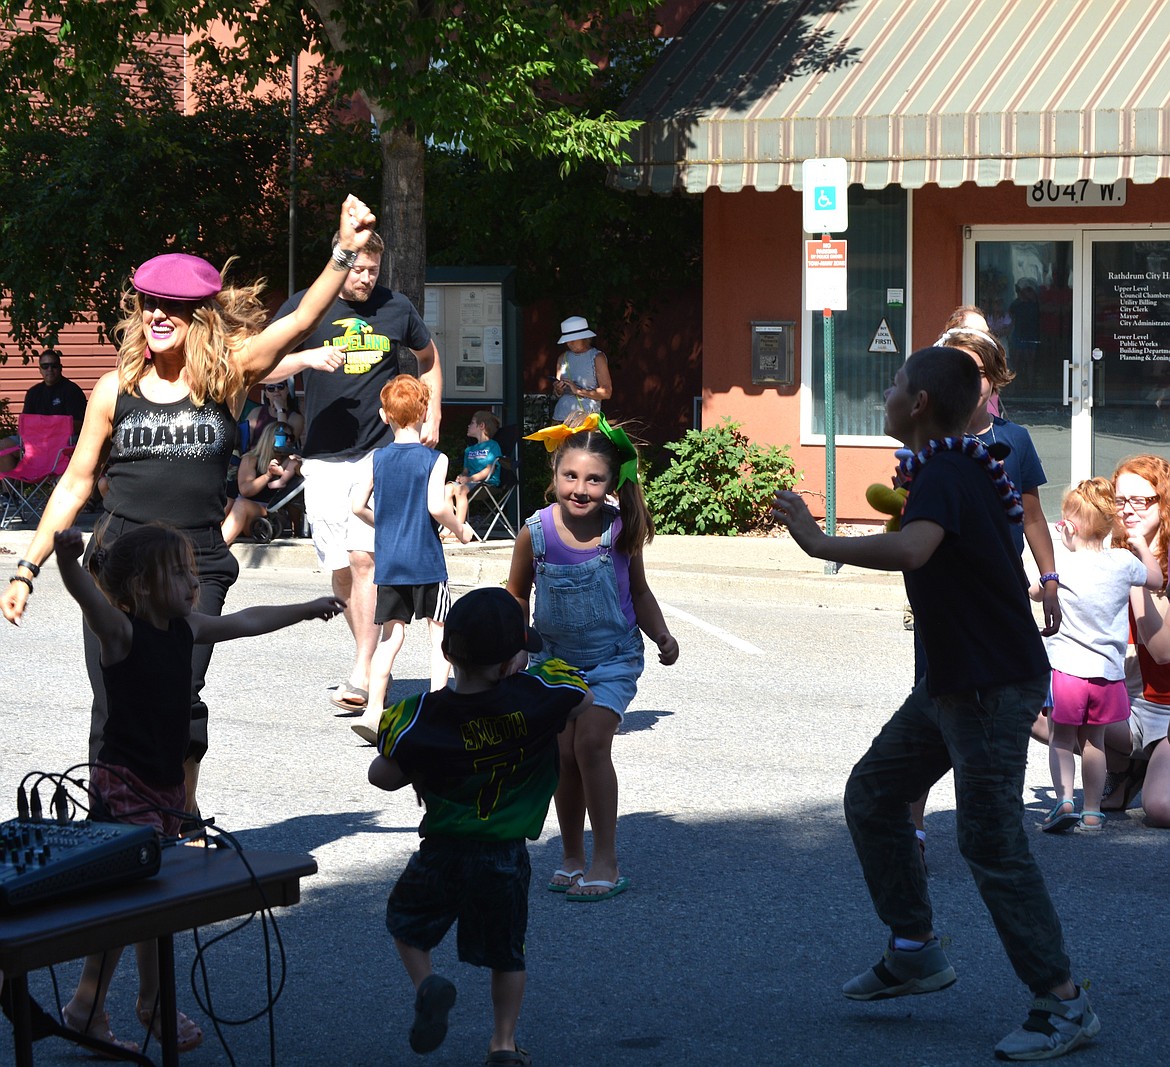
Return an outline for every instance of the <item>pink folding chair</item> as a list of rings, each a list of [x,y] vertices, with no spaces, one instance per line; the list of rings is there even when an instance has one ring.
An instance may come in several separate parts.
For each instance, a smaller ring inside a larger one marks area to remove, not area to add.
[[[18,418],[18,431],[21,441],[22,458],[13,469],[0,473],[0,491],[3,508],[0,518],[0,528],[6,528],[21,517],[31,522],[38,521],[55,484],[67,466],[73,450],[70,441],[73,431],[73,419],[69,416],[20,414]]]

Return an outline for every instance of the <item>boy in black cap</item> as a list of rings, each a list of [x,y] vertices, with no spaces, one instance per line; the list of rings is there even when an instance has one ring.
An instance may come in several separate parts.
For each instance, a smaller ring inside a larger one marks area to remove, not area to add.
[[[454,671],[446,689],[418,694],[383,712],[378,731],[378,754],[368,770],[370,784],[392,791],[410,782],[427,810],[418,831],[424,840],[393,888],[387,904],[387,926],[416,990],[415,1017],[410,1033],[410,1048],[419,1053],[431,1052],[442,1044],[457,990],[450,981],[432,972],[431,952],[458,918],[458,957],[465,962],[491,968],[494,1027],[486,1063],[495,1067],[525,1067],[532,1058],[515,1044],[515,1030],[525,987],[525,946],[530,868],[525,839],[539,837],[559,775],[557,734],[593,702],[582,676],[555,658],[520,673],[527,653],[541,650],[541,636],[528,628],[520,605],[502,588],[474,589],[454,603],[447,617],[442,649]]]

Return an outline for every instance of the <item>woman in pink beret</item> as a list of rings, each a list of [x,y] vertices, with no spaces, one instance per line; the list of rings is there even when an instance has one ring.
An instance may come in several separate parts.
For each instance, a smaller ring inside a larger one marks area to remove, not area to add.
[[[71,526],[91,495],[104,464],[109,487],[90,547],[111,543],[122,531],[160,520],[183,530],[194,543],[200,579],[199,612],[217,615],[239,568],[221,538],[227,466],[236,444],[237,422],[248,390],[263,379],[274,365],[319,324],[339,293],[351,267],[373,231],[376,219],[363,202],[349,195],[340,212],[340,240],[328,263],[295,311],[266,325],[267,313],[261,301],[262,283],[225,287],[219,270],[202,258],[175,252],[157,256],[140,265],[122,299],[124,315],[115,332],[119,362],[94,385],[75,453],[49,501],[34,536],[0,598],[0,609],[10,622],[20,625],[41,567],[52,551],[54,534]],[[198,697],[212,646],[197,646],[193,674],[191,742],[187,760],[187,807],[194,813],[198,762],[206,750],[207,709]],[[91,733],[91,762],[100,750],[105,713],[103,696],[95,696]],[[101,679],[96,640],[86,632],[86,656],[92,679]]]

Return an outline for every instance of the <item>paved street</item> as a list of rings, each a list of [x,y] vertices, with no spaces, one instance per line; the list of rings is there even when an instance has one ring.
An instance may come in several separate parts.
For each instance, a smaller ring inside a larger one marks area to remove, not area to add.
[[[885,935],[871,910],[840,812],[841,789],[850,767],[911,681],[911,636],[901,626],[902,597],[898,579],[849,570],[830,576],[772,541],[663,538],[649,549],[648,572],[683,651],[673,669],[650,663],[614,755],[621,784],[619,851],[633,891],[606,903],[578,906],[542,889],[561,854],[554,815],[533,845],[528,987],[520,1038],[541,1067],[876,1063],[896,1067],[989,1064],[993,1043],[1024,1019],[1029,996],[1012,974],[953,841],[953,793],[948,777],[933,792],[928,819],[931,884],[938,924],[961,980],[941,994],[875,1005],[854,1005],[840,996],[839,984],[878,959]],[[338,619],[217,648],[207,689],[212,735],[200,790],[203,811],[251,847],[313,853],[321,872],[304,882],[302,904],[278,913],[288,975],[275,1015],[280,1065],[479,1064],[490,1032],[488,975],[457,963],[453,935],[436,953],[437,965],[460,989],[443,1048],[422,1060],[407,1045],[413,995],[382,923],[386,891],[416,845],[420,811],[410,790],[385,795],[366,785],[369,749],[331,712],[325,686],[344,675],[351,643]],[[1145,829],[1137,812],[1112,821],[1099,837],[1031,838],[1063,917],[1077,980],[1089,979],[1104,1029],[1099,1042],[1068,1060],[1081,1066],[1166,1063],[1165,968],[1170,942],[1164,917],[1170,833]],[[60,771],[85,757],[89,695],[81,654],[79,614],[47,565],[23,628],[1,627],[0,815],[14,816],[16,785],[29,770]],[[257,923],[211,947],[206,959],[216,1011],[233,1019],[252,1015],[265,1001],[264,950]],[[321,595],[327,584],[300,545],[249,556],[228,608]],[[229,1063],[190,987],[192,938],[178,937],[179,1007],[201,1020],[208,1041],[182,1061],[188,1066]],[[503,577],[508,549],[495,545],[458,550],[450,559],[457,590]],[[426,672],[426,634],[420,623],[411,629],[395,674],[395,694],[419,690]],[[260,1022],[225,1030],[236,1064],[268,1063],[267,1028]],[[126,959],[109,1003],[118,1036],[133,1037],[134,967]],[[1045,749],[1034,746],[1025,799],[1034,824],[1051,804]],[[75,1064],[78,1056],[54,1041],[37,1045],[38,1065]],[[34,994],[51,1006],[52,985],[44,972],[33,977]],[[63,998],[71,992],[76,966],[56,971]]]

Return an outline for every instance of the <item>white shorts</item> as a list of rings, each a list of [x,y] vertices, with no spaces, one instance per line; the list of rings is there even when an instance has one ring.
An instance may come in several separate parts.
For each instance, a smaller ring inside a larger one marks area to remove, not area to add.
[[[300,472],[305,479],[304,495],[306,516],[311,526],[313,540],[320,565],[331,572],[349,567],[349,551],[363,551],[372,554],[374,550],[374,528],[357,517],[352,511],[351,498],[355,487],[368,485],[372,475],[372,452],[359,456],[336,459],[305,458]]]
[[[1134,646],[1129,645],[1125,665],[1126,681],[1130,699],[1131,712],[1129,723],[1131,738],[1131,758],[1149,760],[1153,746],[1166,738],[1170,724],[1170,706],[1154,703],[1143,696],[1143,684]]]

